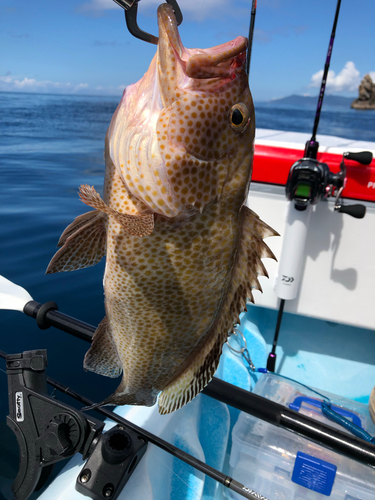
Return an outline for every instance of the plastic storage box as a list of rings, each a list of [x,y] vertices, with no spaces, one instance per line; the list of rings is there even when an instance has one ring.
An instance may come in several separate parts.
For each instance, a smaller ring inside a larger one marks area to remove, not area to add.
[[[232,447],[230,457],[230,476],[256,491],[270,500],[314,500],[330,498],[334,500],[375,500],[375,470],[330,450],[289,431],[274,426],[245,413],[241,412],[232,432]],[[300,385],[271,374],[266,374],[257,383],[253,392],[286,406],[291,407],[318,420],[345,431],[344,428],[327,419],[321,412],[319,405],[319,396]],[[366,405],[318,391],[330,397],[334,408],[375,436],[375,428]],[[227,498],[239,500],[243,498],[231,491],[226,491]]]

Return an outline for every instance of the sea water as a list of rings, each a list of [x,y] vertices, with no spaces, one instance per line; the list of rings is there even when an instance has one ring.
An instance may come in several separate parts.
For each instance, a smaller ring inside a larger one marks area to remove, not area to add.
[[[42,303],[52,300],[57,303],[61,311],[96,326],[104,317],[102,281],[104,260],[93,268],[69,273],[45,275],[45,270],[56,249],[56,245],[63,230],[78,215],[89,210],[78,198],[77,191],[81,183],[92,185],[101,193],[104,173],[104,137],[114,111],[120,99],[116,97],[75,96],[11,93],[0,93],[0,213],[1,221],[0,244],[0,274],[27,289],[34,299]],[[119,382],[89,373],[83,374],[82,361],[89,345],[53,328],[43,331],[39,330],[34,321],[18,312],[0,310],[0,349],[11,354],[33,349],[48,349],[48,375],[75,389],[95,401],[99,401],[115,390]],[[342,107],[323,107],[319,129],[320,134],[334,135],[357,140],[375,141],[375,111],[358,111]],[[5,418],[8,413],[7,385],[4,361],[0,361],[0,500],[12,498],[10,487],[18,469],[18,448],[14,436],[6,426]],[[260,103],[255,106],[257,127],[311,133],[315,112],[314,108],[279,107]],[[59,395],[59,398],[74,406],[74,401]]]

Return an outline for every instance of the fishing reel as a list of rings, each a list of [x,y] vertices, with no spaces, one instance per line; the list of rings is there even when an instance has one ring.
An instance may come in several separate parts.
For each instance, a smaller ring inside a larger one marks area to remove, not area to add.
[[[365,165],[371,164],[372,158],[372,152],[344,153],[338,173],[332,173],[326,163],[319,162],[316,158],[318,143],[312,140],[306,144],[305,157],[292,164],[286,185],[286,195],[290,203],[288,209],[284,237],[275,289],[277,296],[283,300],[291,300],[296,298],[301,277],[305,244],[309,229],[312,207],[320,201],[336,195],[334,210],[342,213],[346,213],[356,218],[364,218],[366,211],[366,206],[358,204],[344,206],[340,199],[341,194],[345,186],[347,174],[346,170],[345,159],[351,159]]]
[[[347,206],[340,202],[341,193],[345,187],[347,175],[346,170],[345,159],[353,160],[364,165],[369,165],[372,160],[372,152],[365,151],[365,152],[355,153],[345,152],[340,165],[340,170],[337,174],[331,172],[328,165],[313,158],[303,158],[294,163],[291,167],[286,185],[286,193],[287,199],[294,202],[295,209],[299,211],[304,211],[308,206],[317,204],[318,202],[331,196],[336,197],[334,210],[342,213],[346,213],[356,218],[364,218],[366,211],[366,207],[360,204],[348,205]]]
[[[120,424],[103,434],[104,422],[86,415],[80,411],[49,396],[47,392],[47,379],[45,371],[47,364],[47,350],[35,350],[6,356],[9,400],[9,415],[6,422],[17,438],[20,454],[20,462],[19,471],[12,485],[15,500],[26,500],[33,492],[41,489],[49,478],[55,463],[79,453],[87,460],[76,480],[76,490],[95,500],[116,499],[145,452],[147,447],[147,441],[131,429],[124,429]]]

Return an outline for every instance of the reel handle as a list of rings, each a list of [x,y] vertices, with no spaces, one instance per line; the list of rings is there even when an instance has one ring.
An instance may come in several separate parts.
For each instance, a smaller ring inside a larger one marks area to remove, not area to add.
[[[348,152],[344,154],[344,158],[346,159],[353,160],[359,163],[364,165],[368,165],[372,162],[373,156],[373,154],[369,151],[361,151],[363,152],[351,153],[353,152]]]
[[[338,211],[338,212],[345,213],[355,218],[360,219],[364,218],[364,217],[366,213],[366,206],[358,204],[353,204],[355,205],[343,205],[339,206]]]

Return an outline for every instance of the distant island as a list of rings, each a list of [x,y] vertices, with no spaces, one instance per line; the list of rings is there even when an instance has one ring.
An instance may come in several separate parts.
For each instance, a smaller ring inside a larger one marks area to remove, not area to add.
[[[375,109],[375,84],[368,73],[363,79],[359,87],[359,97],[351,103],[351,107],[355,109],[363,109],[367,110],[370,109]]]
[[[312,96],[292,95],[286,97],[269,101],[258,102],[261,106],[274,107],[294,106],[299,108],[304,107],[309,108],[314,107],[316,108],[318,101],[318,96]],[[353,98],[349,97],[345,97],[332,95],[325,95],[323,107],[326,106],[340,107],[349,108],[352,102]]]

